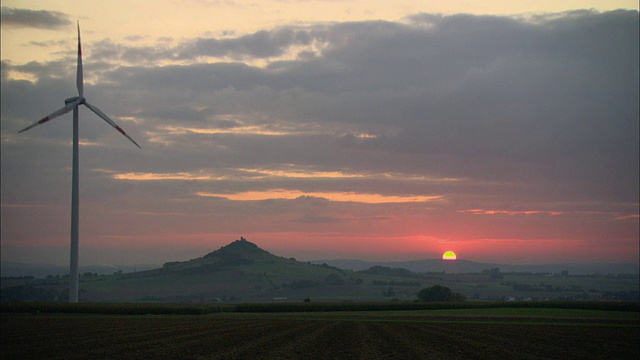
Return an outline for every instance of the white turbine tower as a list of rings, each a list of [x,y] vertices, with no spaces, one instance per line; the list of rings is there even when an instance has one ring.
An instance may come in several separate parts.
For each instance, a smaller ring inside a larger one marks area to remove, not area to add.
[[[78,110],[80,105],[84,105],[117,130],[139,148],[141,147],[129,136],[112,120],[98,108],[88,103],[83,96],[83,77],[82,56],[79,23],[78,21],[78,45],[77,74],[76,83],[78,92],[78,96],[66,99],[65,106],[31,125],[19,131],[21,133],[73,110],[73,152],[72,175],[71,227],[70,243],[70,269],[69,302],[78,302],[78,265],[79,243],[79,179],[78,152],[79,146],[78,123]]]

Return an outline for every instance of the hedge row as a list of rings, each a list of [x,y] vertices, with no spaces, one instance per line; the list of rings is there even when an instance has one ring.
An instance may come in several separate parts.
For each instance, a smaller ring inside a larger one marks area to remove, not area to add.
[[[162,315],[167,314],[198,315],[225,312],[254,313],[311,312],[354,311],[384,311],[417,310],[460,309],[487,308],[554,308],[596,310],[606,310],[640,312],[640,304],[636,302],[600,302],[554,301],[552,302],[446,302],[348,302],[326,303],[321,302],[281,303],[210,304],[177,304],[155,303],[82,303],[28,302],[2,303],[0,307],[2,313],[32,313],[87,314],[138,315]]]
[[[162,315],[178,314],[187,315],[197,315],[221,312],[225,310],[229,311],[228,307],[217,305],[212,306],[208,305],[182,304],[146,303],[70,303],[48,302],[16,302],[14,303],[3,303],[0,308],[3,313],[48,313],[71,314],[101,314],[124,315],[149,315],[147,314]]]

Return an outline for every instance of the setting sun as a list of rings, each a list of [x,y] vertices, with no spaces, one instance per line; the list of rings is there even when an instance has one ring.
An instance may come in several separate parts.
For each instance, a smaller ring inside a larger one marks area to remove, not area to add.
[[[453,251],[447,251],[443,254],[442,259],[445,260],[456,260],[457,256],[456,255]]]

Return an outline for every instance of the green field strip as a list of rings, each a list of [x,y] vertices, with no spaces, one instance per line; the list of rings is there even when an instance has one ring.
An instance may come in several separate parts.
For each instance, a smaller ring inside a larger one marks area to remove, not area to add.
[[[295,317],[275,317],[271,320],[285,320],[308,321],[333,321],[356,322],[378,322],[401,323],[423,323],[446,324],[470,324],[493,325],[518,325],[541,326],[582,326],[613,327],[617,327],[640,328],[640,323],[633,324],[615,323],[583,322],[552,321],[497,321],[475,320],[450,320],[428,319],[395,319],[373,318],[337,318]]]

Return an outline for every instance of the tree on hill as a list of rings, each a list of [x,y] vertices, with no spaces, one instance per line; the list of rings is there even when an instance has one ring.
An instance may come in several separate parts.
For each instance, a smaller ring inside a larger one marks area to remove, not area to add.
[[[430,302],[448,302],[465,301],[466,297],[463,295],[458,293],[454,293],[450,288],[438,285],[434,285],[434,286],[427,288],[422,289],[417,295],[419,301]]]

